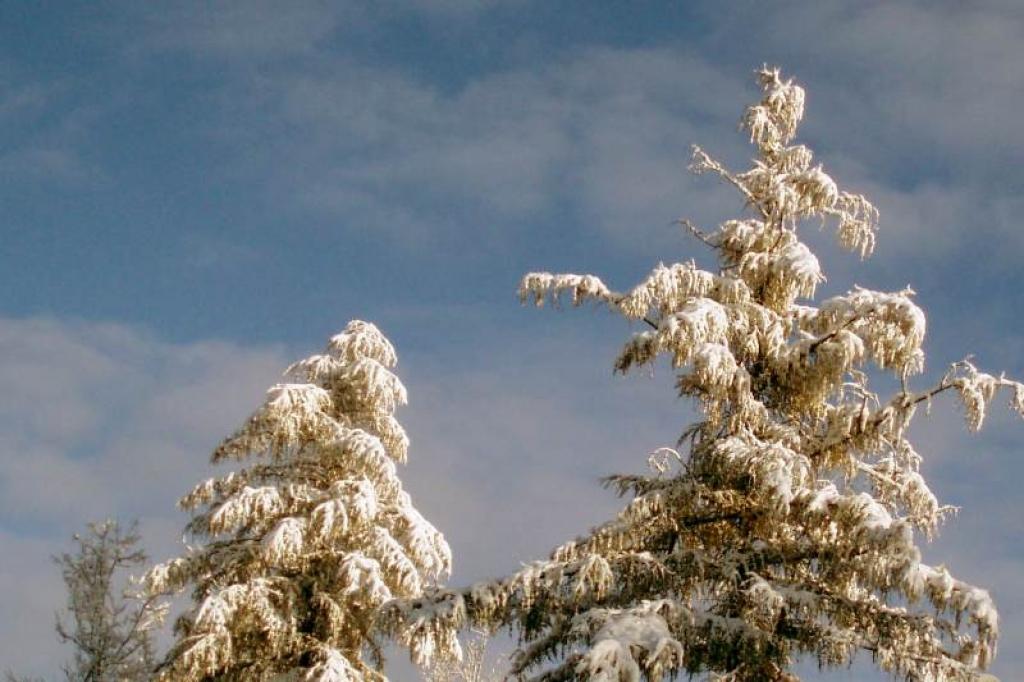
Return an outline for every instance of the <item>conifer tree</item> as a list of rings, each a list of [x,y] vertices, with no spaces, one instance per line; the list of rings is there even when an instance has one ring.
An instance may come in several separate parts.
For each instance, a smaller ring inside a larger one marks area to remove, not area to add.
[[[682,223],[718,256],[718,272],[704,271],[691,262],[660,264],[634,289],[618,294],[593,275],[531,273],[522,280],[521,297],[538,305],[567,296],[575,306],[592,300],[646,327],[630,338],[613,366],[622,373],[666,358],[676,372],[679,393],[694,399],[702,417],[684,432],[677,446],[654,453],[651,475],[613,475],[606,482],[631,499],[618,516],[507,578],[439,594],[430,602],[395,601],[387,607],[390,628],[408,640],[429,639],[438,628],[515,626],[524,641],[513,662],[513,672],[537,680],[637,681],[662,679],[686,672],[731,681],[795,680],[790,668],[797,657],[814,657],[823,666],[845,666],[859,650],[868,653],[881,669],[911,680],[969,680],[988,665],[995,653],[999,621],[989,593],[955,578],[946,567],[922,564],[918,541],[932,537],[949,508],[941,505],[920,474],[921,457],[906,436],[915,412],[943,392],[960,395],[970,430],[980,429],[989,403],[1005,388],[1014,410],[1024,415],[1024,384],[981,372],[969,361],[956,362],[933,387],[912,391],[910,379],[924,369],[925,317],[909,290],[884,292],[858,288],[811,306],[816,287],[825,279],[817,258],[799,238],[808,221],[834,225],[840,245],[867,258],[875,246],[877,212],[865,197],[840,190],[804,145],[792,143],[804,111],[804,90],[766,66],[757,75],[764,94],[741,118],[757,153],[751,169],[736,174],[695,146],[691,171],[716,175],[740,192],[747,214],[708,231]],[[902,388],[885,400],[871,389],[869,372],[892,372]]]
[[[371,324],[355,320],[329,342],[325,353],[300,360],[285,371],[294,382],[272,386],[263,404],[240,429],[213,452],[212,462],[252,459],[250,466],[201,482],[179,504],[193,515],[186,532],[205,542],[183,556],[154,568],[146,577],[152,593],[192,586],[193,606],[175,623],[176,641],[158,671],[158,679],[179,682],[209,680],[353,682],[384,680],[374,620],[377,607],[393,598],[418,596],[429,582],[450,572],[450,550],[442,535],[415,510],[396,473],[396,463],[404,463],[409,442],[393,411],[406,401],[406,389],[390,370],[397,362],[392,344]]]

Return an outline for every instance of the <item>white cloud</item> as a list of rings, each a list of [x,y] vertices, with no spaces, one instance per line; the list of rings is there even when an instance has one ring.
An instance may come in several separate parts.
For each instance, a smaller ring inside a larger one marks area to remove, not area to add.
[[[464,583],[514,571],[521,562],[543,558],[557,545],[606,520],[619,503],[614,494],[599,487],[599,476],[643,468],[648,450],[675,441],[677,425],[666,417],[680,407],[671,399],[662,402],[667,383],[611,377],[610,360],[591,348],[573,348],[565,338],[536,341],[507,362],[492,362],[485,368],[475,364],[463,370],[410,377],[410,405],[403,419],[413,438],[407,484],[422,508],[446,532],[455,551],[456,581]]]
[[[285,364],[279,349],[253,349],[222,342],[168,344],[127,326],[64,322],[44,319],[0,319],[0,447],[0,532],[4,549],[0,563],[0,611],[7,615],[0,630],[0,660],[19,673],[53,674],[67,653],[59,650],[52,629],[54,612],[62,605],[64,594],[56,568],[51,565],[48,557],[66,549],[70,536],[91,519],[143,517],[147,544],[154,555],[171,552],[184,521],[174,508],[175,501],[204,471],[208,450],[256,404],[263,391]]]
[[[737,48],[729,59],[752,54],[758,59],[772,59],[811,84],[808,107],[812,130],[831,146],[851,150],[876,164],[914,169],[916,175],[937,172],[942,175],[986,174],[985,164],[993,155],[1012,154],[1018,156],[1022,145],[1018,113],[1023,102],[1019,84],[1024,76],[1024,46],[1018,38],[1024,30],[1024,18],[1015,2],[969,3],[917,1],[896,3],[863,3],[855,1],[811,4],[796,2],[779,3],[766,12],[761,3],[747,2],[728,15],[708,12],[709,19],[716,27],[709,45],[710,49],[731,41]],[[830,131],[845,129],[849,134],[838,141]],[[915,161],[940,167],[915,167]]]
[[[126,23],[115,27],[123,30],[129,42],[129,51],[135,54],[142,52],[181,51],[204,57],[257,59],[263,57],[280,57],[308,51],[346,22],[355,19],[356,2],[294,2],[285,7],[271,0],[256,0],[210,3],[190,1],[163,3],[158,7],[124,3],[122,8],[127,15],[121,18]]]
[[[128,2],[120,4],[123,15],[115,25],[95,29],[100,34],[113,33],[128,43],[127,51],[134,55],[168,52],[178,52],[201,58],[220,60],[240,65],[243,61],[285,58],[311,53],[331,38],[345,39],[364,31],[373,30],[374,25],[412,16],[449,22],[471,20],[480,14],[501,4],[507,6],[510,0],[299,0],[284,4],[270,0],[231,0],[215,3],[192,0],[177,0],[154,6],[146,6]]]
[[[322,56],[296,71],[287,66],[273,73],[230,81],[222,101],[223,135],[250,181],[264,185],[274,206],[305,209],[340,222],[345,230],[375,230],[405,246],[442,248],[465,235],[498,246],[533,233],[537,219],[567,211],[586,225],[586,239],[608,239],[620,249],[651,241],[647,235],[658,235],[659,244],[677,243],[670,222],[684,212],[699,220],[714,217],[726,206],[736,211],[741,203],[712,180],[696,181],[685,173],[692,143],[732,131],[749,89],[741,77],[727,79],[703,60],[679,51],[593,49],[549,64],[544,69],[524,68],[485,74],[450,92],[398,71],[366,66],[345,58]],[[742,139],[737,135],[713,147],[736,157]]]

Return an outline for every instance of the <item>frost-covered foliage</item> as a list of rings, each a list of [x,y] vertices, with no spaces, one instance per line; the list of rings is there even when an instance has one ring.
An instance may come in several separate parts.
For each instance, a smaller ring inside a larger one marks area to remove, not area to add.
[[[482,627],[517,627],[523,641],[512,671],[529,679],[634,682],[689,673],[736,681],[793,680],[790,666],[800,656],[816,658],[823,666],[845,666],[858,651],[866,651],[882,669],[911,680],[971,680],[994,656],[999,622],[989,593],[955,578],[945,567],[923,565],[917,539],[931,537],[947,512],[920,475],[921,458],[906,436],[916,409],[944,391],[960,394],[971,430],[980,427],[991,401],[1005,388],[1014,410],[1024,415],[1024,384],[980,372],[969,362],[956,363],[934,387],[914,392],[907,384],[924,366],[925,317],[910,291],[882,292],[857,288],[813,306],[809,301],[824,278],[819,261],[799,237],[809,219],[835,228],[839,244],[865,258],[875,247],[877,212],[864,197],[842,191],[805,146],[793,142],[804,108],[804,90],[768,67],[757,74],[764,96],[741,120],[757,151],[752,169],[731,173],[700,148],[694,148],[692,171],[717,175],[741,192],[747,213],[708,232],[683,223],[718,255],[718,272],[701,271],[693,262],[659,265],[636,288],[619,294],[593,275],[531,273],[522,280],[521,298],[539,305],[567,294],[574,305],[592,300],[647,326],[629,340],[614,365],[622,373],[666,357],[678,374],[678,391],[695,399],[703,417],[685,431],[676,448],[663,448],[651,457],[651,476],[613,475],[608,484],[632,499],[616,518],[557,548],[548,560],[530,564],[509,577],[414,602],[399,600],[387,607],[393,629],[411,636],[455,626],[463,619]],[[870,389],[867,371],[872,367],[895,374],[903,389],[885,400]]]
[[[164,619],[165,609],[156,595],[140,595],[131,573],[147,565],[147,555],[138,546],[140,539],[135,522],[126,528],[113,519],[89,525],[87,534],[73,536],[76,547],[75,553],[63,553],[54,559],[60,568],[67,591],[67,612],[58,616],[56,630],[60,640],[75,647],[72,660],[63,666],[64,679],[70,682],[84,680],[95,682],[143,682],[149,680],[154,661],[154,630]],[[6,678],[11,682],[32,682],[27,678],[20,678],[8,672]]]
[[[419,596],[436,579],[450,572],[450,550],[442,535],[415,510],[396,473],[396,462],[405,462],[409,441],[392,413],[406,401],[406,390],[391,370],[397,362],[392,344],[371,324],[354,320],[328,343],[326,351],[293,364],[285,373],[290,382],[271,387],[262,406],[213,452],[212,462],[249,459],[250,466],[201,482],[179,504],[193,514],[186,531],[202,543],[183,556],[153,568],[146,579],[152,593],[191,587],[194,606],[176,622],[176,642],[159,670],[159,680],[241,680],[289,682],[383,681],[375,620],[377,608],[394,598]]]
[[[449,656],[437,656],[424,671],[426,682],[502,682],[505,678],[497,663],[489,664],[487,648],[489,637],[487,632],[478,629],[473,631],[471,637],[463,644],[461,657]],[[500,658],[498,663],[504,662]]]

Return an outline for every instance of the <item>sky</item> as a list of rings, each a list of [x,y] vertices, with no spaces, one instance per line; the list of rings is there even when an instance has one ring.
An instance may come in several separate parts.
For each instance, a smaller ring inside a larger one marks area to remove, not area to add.
[[[733,168],[744,169],[752,153],[736,126],[744,106],[759,97],[751,73],[763,63],[777,64],[807,88],[807,115],[800,135],[844,189],[867,194],[882,212],[877,252],[865,263],[834,248],[830,236],[808,233],[829,278],[824,297],[860,285],[878,289],[913,287],[930,320],[924,386],[968,353],[986,370],[1024,377],[1024,234],[1019,223],[1024,183],[1024,8],[1016,1],[664,2],[429,0],[196,2],[0,3],[0,565],[0,669],[54,678],[66,656],[51,628],[65,595],[52,557],[90,520],[139,518],[153,559],[176,555],[185,518],[174,502],[209,472],[208,452],[246,417],[288,363],[316,351],[351,318],[374,320],[395,344],[411,404],[398,414],[413,442],[403,479],[418,508],[445,533],[455,552],[454,585],[505,574],[611,515],[621,503],[597,484],[602,474],[643,469],[648,451],[674,442],[694,413],[673,391],[671,372],[614,378],[610,365],[631,327],[597,309],[539,311],[517,304],[519,276],[533,270],[590,272],[619,290],[639,282],[656,263],[709,257],[673,223],[682,216],[709,227],[741,213],[741,200],[710,178],[686,174],[690,144],[698,143]],[[1024,424],[996,408],[981,434],[969,435],[955,406],[939,402],[915,430],[925,472],[942,501],[963,507],[925,557],[994,592],[1002,620],[1001,653],[992,671],[1007,679],[1024,665],[1024,532],[1021,520]],[[808,680],[885,680],[865,663],[824,675],[805,665]],[[414,679],[398,662],[394,679]]]

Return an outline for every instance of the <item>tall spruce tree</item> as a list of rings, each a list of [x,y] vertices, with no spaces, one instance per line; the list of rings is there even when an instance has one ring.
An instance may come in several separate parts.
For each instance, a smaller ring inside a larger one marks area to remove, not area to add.
[[[397,361],[392,344],[371,324],[354,320],[328,343],[326,352],[295,363],[285,373],[296,382],[272,386],[264,403],[240,429],[213,452],[213,463],[253,458],[251,466],[200,483],[179,502],[194,513],[186,531],[204,543],[181,557],[154,568],[148,575],[148,588],[155,593],[192,586],[193,606],[175,623],[176,641],[159,670],[158,679],[179,682],[207,680],[353,682],[385,680],[375,629],[375,609],[392,598],[418,596],[429,582],[450,572],[450,550],[442,535],[415,510],[395,471],[406,458],[408,438],[392,413],[407,400],[405,388],[390,370]],[[447,651],[457,647],[455,640],[440,642]]]
[[[437,630],[471,623],[488,627],[515,626],[523,638],[512,672],[538,680],[636,681],[661,679],[685,672],[730,681],[795,680],[790,668],[798,656],[814,657],[824,666],[842,666],[863,650],[883,669],[912,680],[971,680],[993,659],[998,631],[996,611],[987,591],[958,580],[945,567],[922,564],[918,538],[931,538],[946,513],[919,472],[922,459],[906,436],[915,412],[942,392],[960,395],[970,429],[977,431],[995,394],[1007,388],[1015,410],[1024,416],[1024,385],[981,372],[967,360],[953,365],[933,387],[914,391],[908,381],[924,368],[925,317],[910,291],[882,292],[858,288],[815,305],[806,304],[824,278],[818,260],[799,237],[806,221],[834,224],[840,245],[866,258],[875,246],[877,210],[862,196],[841,191],[805,146],[792,143],[804,111],[804,90],[766,66],[757,74],[764,96],[741,119],[757,152],[752,169],[735,174],[695,146],[691,170],[720,177],[740,192],[747,214],[707,232],[683,223],[718,256],[718,272],[701,271],[692,261],[659,266],[633,290],[618,294],[593,275],[534,273],[523,278],[520,296],[539,305],[567,294],[574,306],[593,300],[648,328],[630,339],[614,364],[621,373],[666,357],[676,371],[679,394],[694,398],[702,417],[671,447],[652,458],[652,475],[613,475],[607,483],[632,498],[618,516],[507,578],[413,602],[399,599],[385,608],[391,629],[407,640],[431,642]],[[871,366],[897,376],[902,388],[885,400],[868,385]]]

